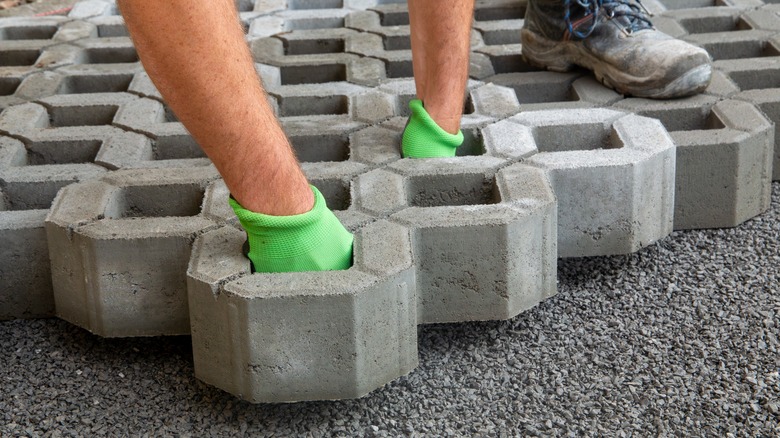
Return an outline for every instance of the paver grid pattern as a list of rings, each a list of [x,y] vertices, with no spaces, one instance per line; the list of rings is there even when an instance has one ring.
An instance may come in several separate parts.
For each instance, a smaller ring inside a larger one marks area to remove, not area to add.
[[[508,318],[554,294],[555,256],[587,256],[633,252],[670,234],[673,217],[675,228],[732,227],[768,209],[772,159],[780,161],[771,124],[780,118],[778,36],[780,32],[780,9],[757,1],[739,0],[714,3],[691,1],[649,1],[661,29],[707,48],[715,60],[715,77],[704,96],[659,103],[626,98],[598,84],[587,72],[556,73],[540,71],[524,63],[520,54],[519,33],[524,12],[524,2],[500,0],[478,1],[472,35],[472,61],[463,121],[466,143],[445,167],[466,169],[462,175],[443,173],[434,166],[401,160],[398,143],[414,93],[406,3],[348,0],[323,2],[239,1],[241,16],[258,71],[307,174],[348,228],[359,233],[375,220],[389,218],[410,234],[417,284],[450,289],[459,282],[441,286],[436,275],[454,267],[419,265],[426,251],[442,254],[437,245],[468,229],[463,224],[422,232],[446,210],[459,214],[496,203],[495,177],[516,171],[527,176],[535,167],[548,170],[536,192],[519,193],[520,204],[546,202],[545,190],[554,189],[559,199],[565,199],[561,181],[555,170],[556,161],[598,175],[598,165],[574,156],[617,155],[628,153],[613,139],[631,137],[608,123],[600,128],[577,119],[595,108],[610,108],[659,118],[661,123],[634,121],[661,144],[677,144],[677,155],[643,152],[653,164],[627,164],[633,188],[613,202],[651,204],[647,212],[622,220],[657,224],[653,231],[633,231],[615,244],[590,245],[567,239],[572,230],[609,242],[614,233],[599,223],[584,231],[566,217],[581,217],[573,204],[528,215],[514,208],[513,220],[523,217],[536,224],[529,234],[543,239],[525,248],[522,241],[509,244],[527,260],[541,259],[540,274],[511,274],[506,278],[462,279],[463,290],[506,283],[507,278],[531,285],[533,299],[509,312],[431,317],[452,304],[426,312],[425,287],[399,301],[414,308],[418,323]],[[100,246],[94,236],[75,243],[92,221],[133,225],[147,240],[156,240],[142,222],[171,212],[148,214],[124,194],[105,205],[109,210],[59,218],[53,210],[44,233],[43,220],[59,188],[83,180],[60,194],[59,205],[79,202],[75,193],[117,178],[148,187],[151,175],[191,168],[213,174],[209,161],[163,101],[142,68],[113,2],[91,0],[78,3],[67,17],[0,20],[0,158],[0,223],[8,257],[21,261],[4,276],[10,292],[23,284],[33,298],[3,297],[12,310],[1,318],[53,316],[48,246],[56,280],[78,260],[99,260]],[[79,292],[93,305],[73,305],[73,316],[58,305],[59,315],[95,332],[110,336],[146,335],[186,333],[187,310],[175,313],[179,326],[107,327],[101,321],[121,321],[104,314],[100,295],[134,276],[91,264],[84,273],[108,278],[104,287],[88,289],[55,280],[55,295],[62,304]],[[210,225],[189,231],[180,258],[191,252],[191,240],[216,226],[235,231],[237,225],[225,202],[227,192],[220,180],[205,188],[214,175],[195,184],[200,192],[184,197],[186,216],[205,216]],[[723,193],[700,193],[679,182],[695,182],[708,189],[720,177],[709,168],[690,170],[713,147],[725,150],[718,171],[735,179]],[[131,281],[142,289],[171,288],[181,309],[184,274],[180,268],[160,285],[145,277]],[[396,189],[397,209],[372,209],[370,197],[383,198]],[[730,198],[730,213],[714,219],[713,202]],[[582,144],[560,133],[579,128],[595,144]],[[117,247],[102,250],[122,254],[138,243],[130,238],[119,238]],[[383,173],[397,184],[372,184],[371,177]],[[558,116],[559,133],[541,122]],[[680,205],[683,187],[692,192],[690,204]],[[517,298],[519,288],[510,288],[506,301]],[[681,155],[689,143],[702,151]],[[493,248],[486,248],[473,259],[484,259]],[[74,252],[60,256],[60,250],[69,245]],[[436,189],[414,193],[427,183]],[[668,202],[676,189],[677,206]],[[398,375],[408,372],[409,364],[399,368]],[[63,243],[51,248],[58,235]]]

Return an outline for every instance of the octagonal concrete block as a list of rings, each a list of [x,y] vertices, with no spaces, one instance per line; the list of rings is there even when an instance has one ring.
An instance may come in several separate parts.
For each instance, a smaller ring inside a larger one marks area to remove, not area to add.
[[[0,136],[0,320],[23,318],[38,318],[54,316],[54,307],[49,258],[44,220],[57,193],[61,188],[75,182],[96,178],[104,174],[106,169],[90,163],[43,164],[36,144],[27,145],[16,139]],[[56,160],[61,149],[45,157],[51,162]]]
[[[757,106],[767,118],[774,123],[775,128],[774,139],[773,176],[773,181],[780,181],[780,124],[777,122],[780,121],[780,88],[772,89],[748,90],[734,96],[734,98],[747,101]]]
[[[632,253],[668,235],[672,230],[674,203],[675,153],[674,144],[663,126],[656,120],[604,109],[526,112],[508,120],[531,127],[539,153],[527,159],[528,164],[547,170],[558,201],[558,251],[560,257],[576,257]]]
[[[206,382],[253,403],[353,398],[361,396],[411,371],[417,364],[415,271],[412,256],[409,229],[387,221],[377,221],[355,233],[354,264],[349,270],[269,274],[249,274],[249,261],[241,255],[244,233],[227,226],[205,234],[196,241],[188,273],[190,316],[196,377]]]
[[[211,218],[219,214],[208,214],[211,206],[202,202],[207,184],[218,177],[216,170],[210,167],[183,169],[150,169],[117,171],[100,179],[71,185],[61,190],[54,202],[45,223],[52,269],[52,278],[57,316],[101,336],[115,337],[189,334],[189,326],[186,295],[186,271],[193,240],[199,234],[217,226]]]
[[[387,216],[413,230],[419,304],[419,321],[423,323],[508,319],[533,306],[556,292],[556,201],[544,171],[520,164],[497,170],[507,162],[496,158],[483,156],[446,159],[415,160],[405,159],[360,176],[354,186],[357,207],[379,217]]]
[[[766,211],[770,202],[775,130],[770,121],[765,118],[755,106],[747,102],[735,100],[719,101],[711,97],[699,96],[667,102],[644,99],[627,99],[620,106],[643,115],[659,119],[669,132],[676,146],[676,183],[674,229],[718,228],[735,226]],[[763,90],[761,94],[771,100],[772,90]]]
[[[705,117],[706,122],[705,129],[672,132],[671,136],[677,146],[677,182],[675,214],[675,229],[712,228],[733,227],[766,211],[770,207],[774,138],[773,124],[762,116],[756,107],[746,102],[730,100],[716,103]]]

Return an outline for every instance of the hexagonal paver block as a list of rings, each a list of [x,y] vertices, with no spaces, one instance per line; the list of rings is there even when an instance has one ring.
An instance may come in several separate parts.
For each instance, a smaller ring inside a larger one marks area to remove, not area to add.
[[[59,317],[99,335],[109,337],[188,334],[189,330],[186,295],[186,269],[193,239],[199,234],[218,225],[210,211],[213,206],[203,203],[205,189],[208,183],[219,176],[211,166],[185,169],[145,169],[116,171],[100,179],[67,186],[58,195],[46,220],[46,231],[49,245],[56,310]]]
[[[527,163],[548,171],[558,202],[558,251],[560,257],[575,257],[632,253],[668,235],[672,230],[674,203],[675,149],[671,139],[661,124],[655,120],[604,109],[545,111],[523,113],[508,120],[531,127],[539,153],[527,158]]]
[[[772,180],[776,181],[780,180],[780,122],[780,92],[780,88],[770,89],[748,90],[735,95],[733,98],[747,101],[758,107],[769,120],[773,122],[775,127],[774,140],[774,144],[773,171]]]
[[[278,85],[320,84],[346,81],[356,84],[375,87],[384,77],[384,64],[376,59],[366,58],[344,51],[344,39],[355,31],[344,29],[330,29],[324,41],[341,40],[342,44],[330,43],[336,49],[323,52],[299,53],[308,51],[302,46],[306,34],[310,34],[314,42],[323,41],[322,34],[325,30],[313,31],[297,31],[298,38],[281,39],[275,37],[258,39],[251,43],[253,56],[256,62],[267,64],[273,69],[278,69]]]
[[[54,315],[50,268],[46,236],[43,223],[53,200],[60,188],[72,183],[98,177],[104,174],[105,168],[91,164],[51,164],[35,163],[34,154],[19,140],[0,136],[0,262],[0,320],[19,318],[50,317]]]
[[[379,169],[358,177],[354,186],[357,208],[379,217],[386,216],[413,229],[419,303],[419,318],[421,323],[455,322],[459,321],[507,319],[553,295],[556,290],[556,203],[548,180],[542,171],[520,164],[497,170],[505,161],[490,157],[465,157],[461,158],[426,160],[401,160],[384,169]]]
[[[355,234],[354,264],[349,270],[272,274],[249,274],[249,262],[240,254],[245,234],[228,226],[205,234],[196,241],[188,273],[190,315],[196,377],[251,402],[285,402],[359,397],[411,371],[417,364],[415,273],[408,228],[385,221],[378,221],[364,227]]]
[[[0,188],[0,261],[0,320],[23,318],[41,318],[54,316],[54,305],[46,236],[43,225],[48,209],[23,206],[16,210],[17,206],[5,200],[16,195]]]
[[[591,77],[581,77],[582,73],[578,72],[561,73],[548,71],[532,71],[528,72],[498,74],[485,80],[514,90],[519,104],[518,111],[535,111],[549,109],[565,109],[597,107],[612,104],[622,99],[621,95],[610,89],[603,86]]]
[[[178,123],[154,123],[146,119],[157,117],[144,102],[155,102],[151,108],[162,108],[162,104],[148,99],[138,99],[126,93],[95,93],[51,96],[40,101],[44,105],[29,103],[12,107],[0,114],[0,129],[24,140],[28,157],[24,165],[66,165],[88,167],[101,166],[108,169],[140,167],[174,167],[205,166],[211,163],[186,130]],[[118,127],[123,127],[137,132],[128,132]],[[134,123],[124,123],[131,118]]]
[[[771,182],[775,132],[771,123],[751,103],[734,100],[718,101],[704,96],[698,96],[669,103],[642,99],[627,99],[620,106],[650,117],[658,118],[667,128],[676,146],[676,179],[674,229],[718,228],[735,226],[766,211],[769,207],[771,192]]]

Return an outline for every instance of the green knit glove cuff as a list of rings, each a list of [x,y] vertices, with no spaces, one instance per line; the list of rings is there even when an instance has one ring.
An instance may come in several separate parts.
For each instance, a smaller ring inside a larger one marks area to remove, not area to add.
[[[403,157],[414,158],[424,158],[451,157],[455,156],[457,147],[463,143],[463,133],[459,130],[457,134],[450,134],[437,125],[424,108],[421,100],[415,99],[409,102],[411,115],[403,133],[402,142],[402,151]]]
[[[327,206],[324,197],[315,187],[311,186],[315,199],[313,209],[303,214],[287,216],[274,216],[257,213],[245,209],[231,196],[229,202],[247,234],[249,249],[248,257],[252,263],[255,271],[269,273],[338,270],[348,269],[352,264],[353,236],[343,226]]]

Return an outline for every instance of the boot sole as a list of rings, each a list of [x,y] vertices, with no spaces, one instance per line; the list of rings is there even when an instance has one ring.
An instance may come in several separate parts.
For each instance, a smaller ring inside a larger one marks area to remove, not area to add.
[[[708,86],[711,75],[711,65],[707,63],[693,68],[663,86],[653,86],[646,83],[648,78],[632,76],[612,66],[602,62],[575,43],[567,41],[552,41],[526,29],[521,29],[522,54],[527,63],[536,67],[558,72],[569,71],[578,65],[593,71],[596,77],[602,84],[623,94],[639,97],[660,99],[689,96],[701,92]]]

